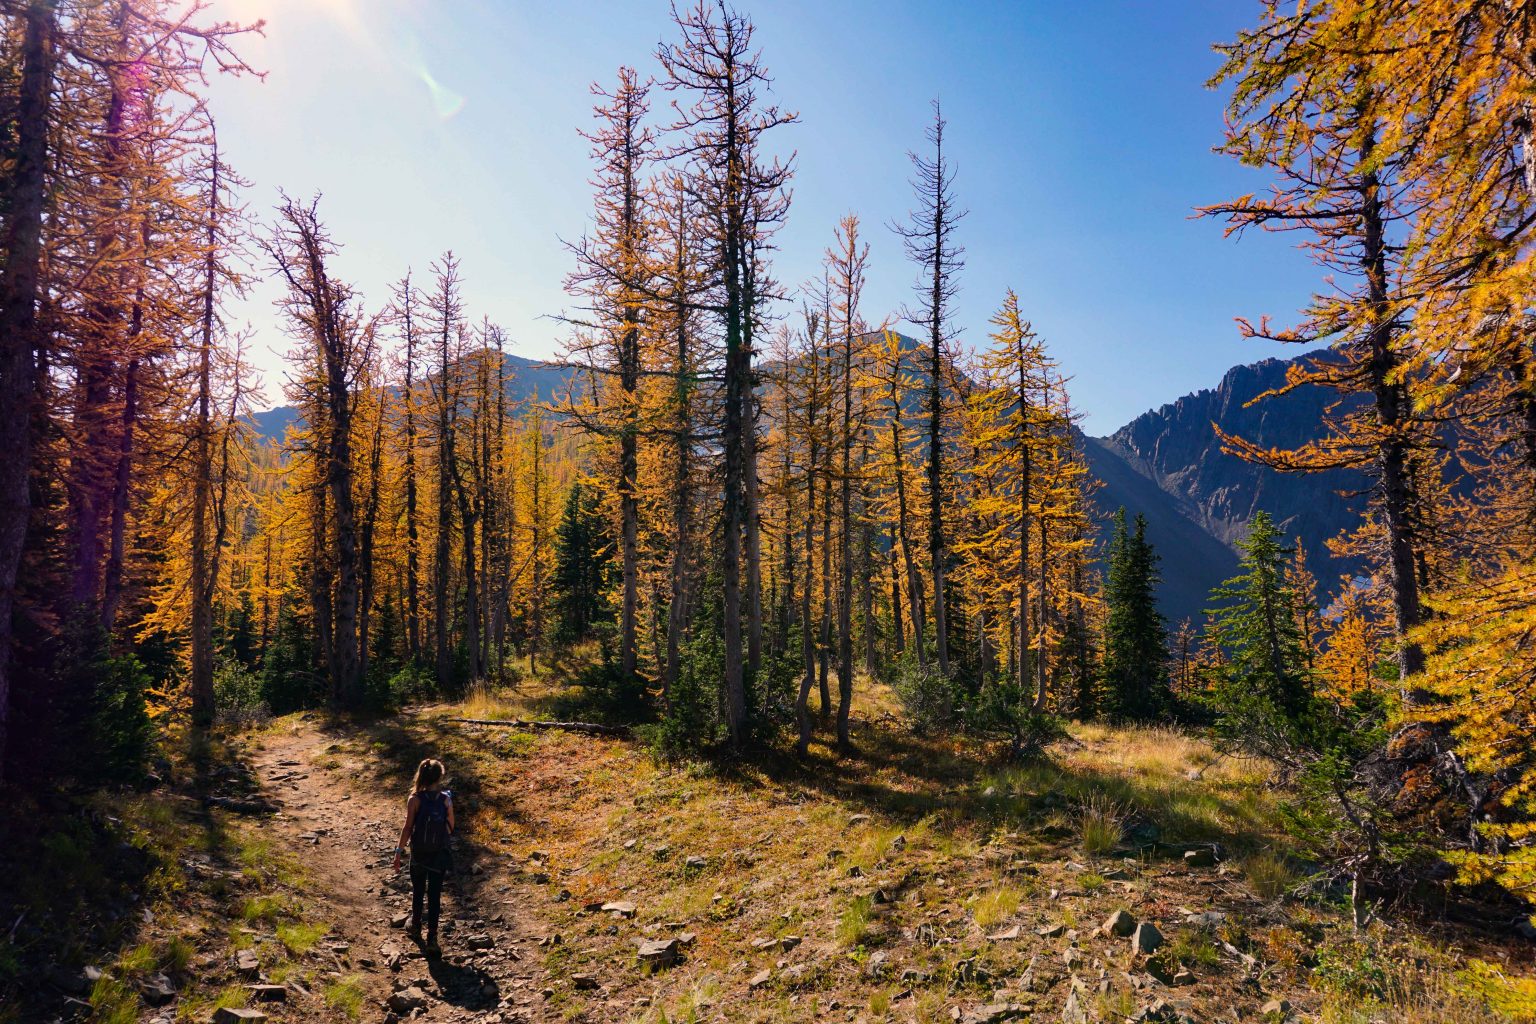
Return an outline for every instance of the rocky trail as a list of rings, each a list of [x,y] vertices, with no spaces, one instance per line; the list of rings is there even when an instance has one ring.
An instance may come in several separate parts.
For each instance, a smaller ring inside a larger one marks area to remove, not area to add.
[[[516,884],[494,883],[480,872],[469,840],[456,839],[456,868],[444,885],[440,958],[427,958],[404,929],[410,906],[409,874],[392,870],[393,849],[403,817],[404,793],[368,792],[353,781],[363,766],[343,753],[314,722],[302,722],[289,731],[270,737],[251,760],[266,795],[280,804],[282,810],[268,819],[276,837],[301,861],[320,914],[333,925],[320,950],[336,956],[338,973],[357,974],[368,997],[361,1020],[384,1020],[537,1022],[549,1020],[541,993],[544,969],[537,953],[538,927],[525,913]],[[304,1000],[294,1000],[275,1018],[304,1021]]]

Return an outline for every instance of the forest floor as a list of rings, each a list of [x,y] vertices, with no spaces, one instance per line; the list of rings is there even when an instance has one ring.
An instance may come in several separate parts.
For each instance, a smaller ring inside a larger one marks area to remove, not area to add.
[[[63,1009],[49,986],[14,1020],[65,1019],[72,1008],[106,1021],[211,1021],[218,1006],[253,1008],[277,1022],[405,1019],[520,1022],[839,1021],[1322,1021],[1331,1024],[1478,1024],[1536,1019],[1536,946],[1513,937],[1507,921],[1456,924],[1407,907],[1383,907],[1358,931],[1339,893],[1294,896],[1306,867],[1286,855],[1274,788],[1257,766],[1220,759],[1201,741],[1171,730],[1079,726],[1041,762],[1011,767],[969,741],[915,738],[886,710],[855,720],[856,757],[817,744],[806,761],[771,755],[731,763],[666,767],[635,741],[465,724],[454,719],[548,718],[572,704],[570,688],[526,686],[491,698],[421,708],[381,722],[337,723],[316,715],[292,716],[229,738],[214,777],[232,780],[157,817],[132,798],[142,825],[182,836],[167,855],[180,873],[148,894],[100,976],[90,973]],[[425,959],[399,926],[408,907],[409,885],[389,867],[411,770],[427,754],[446,760],[461,824],[455,869],[445,893],[442,959]],[[1132,948],[1143,922],[1156,928],[1162,944],[1148,954]],[[649,941],[663,963],[651,967],[636,954]],[[50,978],[67,990],[73,967],[58,965]]]

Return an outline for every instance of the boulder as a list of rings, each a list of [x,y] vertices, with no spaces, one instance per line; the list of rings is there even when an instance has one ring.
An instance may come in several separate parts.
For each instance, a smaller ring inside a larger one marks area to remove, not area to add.
[[[260,1011],[247,1008],[237,1008],[225,1007],[217,1010],[212,1017],[213,1024],[260,1024],[267,1020],[267,1015]]]
[[[1066,1001],[1063,1007],[1061,1018],[1064,1024],[1088,1024],[1089,1018],[1087,1011],[1080,1002],[1076,988],[1073,988],[1068,994]]]
[[[637,908],[633,902],[627,901],[612,901],[602,904],[600,908],[602,912],[612,913],[623,918],[632,918],[636,916]]]
[[[763,970],[754,975],[748,982],[750,989],[757,989],[766,985],[771,979],[771,972],[767,970]]]
[[[412,985],[394,993],[386,999],[386,1004],[390,1010],[402,1015],[425,1009],[428,1004],[427,996],[419,987]]]
[[[674,938],[665,940],[646,940],[638,946],[637,959],[642,965],[652,969],[670,967],[678,961],[680,948],[678,940]]]
[[[163,974],[156,974],[148,977],[140,982],[139,986],[142,997],[145,1003],[152,1007],[165,1006],[176,999],[176,989],[167,976]]]
[[[1104,934],[1123,938],[1131,935],[1136,929],[1138,922],[1128,911],[1122,909],[1114,912],[1102,925],[1101,929]]]
[[[976,1007],[960,1015],[961,1024],[1003,1024],[1003,1022],[1018,1020],[1027,1020],[1029,1015],[1028,1007],[1006,1002],[995,1002]]]
[[[259,1002],[274,1001],[286,1001],[288,993],[286,986],[269,984],[258,984],[246,986],[254,1000]]]
[[[574,987],[579,990],[594,990],[600,987],[598,979],[594,975],[582,973],[572,975],[571,979]]]
[[[1142,922],[1137,925],[1131,936],[1131,946],[1133,953],[1146,955],[1154,952],[1164,944],[1164,939],[1157,927],[1150,922]]]
[[[1202,847],[1185,851],[1183,858],[1184,865],[1189,868],[1206,868],[1213,867],[1216,861],[1214,850],[1208,847]]]
[[[260,960],[254,950],[246,949],[237,952],[235,960],[236,971],[242,975],[253,978],[260,972]]]

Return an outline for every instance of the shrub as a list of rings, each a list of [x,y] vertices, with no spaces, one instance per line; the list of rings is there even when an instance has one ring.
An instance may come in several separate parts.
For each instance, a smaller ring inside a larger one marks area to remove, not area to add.
[[[261,677],[240,661],[230,658],[221,658],[215,667],[213,679],[215,706],[221,719],[234,723],[259,721],[269,716],[269,711],[264,695]]]
[[[604,648],[602,660],[585,667],[571,682],[582,690],[579,696],[561,695],[556,709],[559,714],[613,724],[626,724],[647,721],[653,714],[644,680],[637,674],[626,674],[619,663],[613,659],[611,650]]]
[[[55,690],[60,697],[58,710],[63,716],[56,756],[64,758],[59,774],[92,784],[117,783],[141,779],[153,731],[145,698],[152,681],[134,656],[114,653],[110,636],[96,622],[77,619],[67,627],[57,659],[58,675]]]
[[[919,662],[915,650],[908,649],[897,662],[893,678],[893,688],[902,705],[905,716],[911,726],[920,731],[945,731],[953,728],[956,723],[954,682],[942,673],[933,661],[924,666]]]
[[[967,718],[970,728],[979,734],[1008,741],[1012,759],[1018,760],[1036,756],[1050,743],[1068,737],[1065,725],[1056,716],[1033,709],[1032,695],[1015,682],[993,684],[982,689],[969,708]]]
[[[1249,856],[1243,860],[1241,867],[1256,895],[1265,900],[1276,900],[1287,893],[1297,880],[1285,858],[1271,851],[1265,851]]]
[[[719,728],[717,685],[724,672],[724,655],[723,642],[718,632],[706,627],[698,630],[684,647],[678,677],[672,684],[666,696],[666,706],[659,722],[648,730],[648,740],[653,753],[663,760],[676,761],[695,756],[716,740]]]
[[[378,690],[369,695],[371,705],[381,711],[389,711],[426,699],[435,692],[435,679],[431,670],[419,663],[407,662],[383,680]]]
[[[798,658],[787,653],[765,658],[757,673],[747,675],[747,705],[749,709],[749,729],[753,738],[771,744],[796,729],[796,699],[799,680],[803,667]]]

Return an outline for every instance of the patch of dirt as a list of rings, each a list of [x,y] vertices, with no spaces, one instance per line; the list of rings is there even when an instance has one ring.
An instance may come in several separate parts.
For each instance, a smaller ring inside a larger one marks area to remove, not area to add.
[[[345,752],[314,722],[299,722],[290,729],[268,736],[251,760],[267,795],[281,801],[282,811],[268,820],[275,835],[296,853],[308,877],[307,889],[334,930],[325,940],[361,978],[370,1004],[363,1007],[361,1020],[382,1020],[393,995],[401,1018],[409,1017],[417,992],[425,999],[419,1020],[534,1022],[557,1020],[542,995],[545,971],[537,943],[542,931],[512,884],[491,885],[468,873],[476,852],[468,836],[456,839],[456,868],[444,886],[439,958],[426,958],[398,922],[410,911],[409,873],[392,871],[393,849],[404,818],[405,793],[372,792],[353,783],[366,766]],[[284,1020],[305,1020],[296,1005],[281,1015]]]

